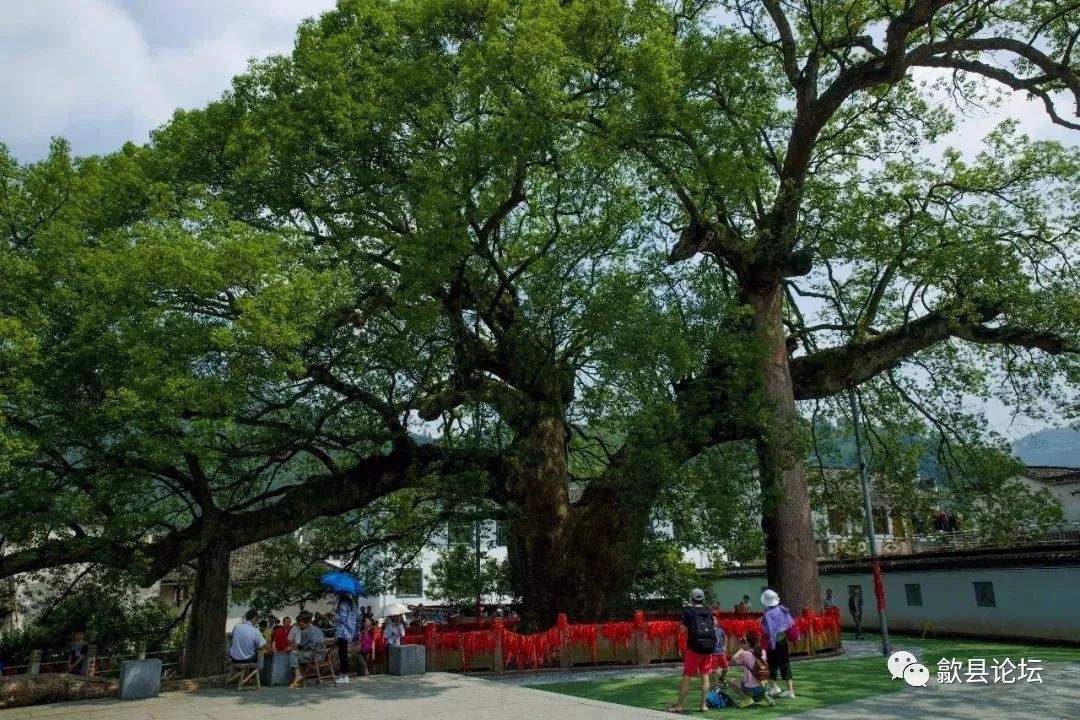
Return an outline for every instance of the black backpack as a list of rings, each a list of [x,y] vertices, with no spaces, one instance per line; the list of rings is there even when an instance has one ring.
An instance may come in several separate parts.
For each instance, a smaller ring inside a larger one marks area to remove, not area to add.
[[[700,607],[694,607],[690,609],[693,614],[693,621],[688,631],[687,646],[692,650],[700,655],[711,655],[716,646],[713,616],[710,610]]]

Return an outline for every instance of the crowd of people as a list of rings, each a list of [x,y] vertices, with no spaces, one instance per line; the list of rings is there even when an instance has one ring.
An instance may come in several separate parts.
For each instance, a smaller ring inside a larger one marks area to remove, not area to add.
[[[293,676],[290,689],[304,688],[309,665],[323,661],[332,648],[337,653],[338,665],[337,683],[348,683],[352,666],[350,652],[355,650],[359,675],[369,675],[374,671],[375,655],[376,621],[372,606],[359,607],[353,597],[345,593],[338,593],[335,612],[326,614],[301,611],[293,622],[291,617],[260,619],[258,611],[251,609],[233,630],[229,652],[230,661],[237,664],[257,663],[266,653],[289,653]],[[382,626],[382,634],[388,646],[399,645],[405,636],[406,627],[403,614],[386,617]]]

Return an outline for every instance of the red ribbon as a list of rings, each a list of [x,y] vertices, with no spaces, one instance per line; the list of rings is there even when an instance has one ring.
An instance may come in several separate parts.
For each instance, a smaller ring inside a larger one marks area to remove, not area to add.
[[[603,627],[603,636],[615,643],[622,643],[625,648],[629,647],[630,641],[634,628],[633,623],[629,622],[619,622],[615,623],[606,623]]]
[[[879,611],[884,610],[886,606],[885,592],[883,586],[879,560],[875,556],[873,564],[874,588],[877,601],[877,606]]]

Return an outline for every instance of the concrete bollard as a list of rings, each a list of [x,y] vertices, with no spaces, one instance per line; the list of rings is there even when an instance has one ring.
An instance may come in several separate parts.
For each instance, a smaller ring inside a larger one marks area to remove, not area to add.
[[[261,656],[260,681],[263,686],[286,686],[290,684],[293,678],[293,673],[290,667],[291,652],[277,652],[275,653],[268,653]]]
[[[409,644],[389,647],[389,674],[398,676],[419,675],[425,674],[425,649],[423,645]]]
[[[121,662],[119,682],[119,696],[121,700],[128,700],[145,699],[155,697],[159,694],[162,664],[160,659],[138,659],[134,660],[125,660]]]

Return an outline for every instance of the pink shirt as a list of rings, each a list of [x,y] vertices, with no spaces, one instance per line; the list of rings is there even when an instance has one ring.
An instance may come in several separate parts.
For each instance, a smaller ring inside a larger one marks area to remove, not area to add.
[[[758,660],[749,649],[740,649],[733,657],[731,662],[737,665],[743,665],[744,677],[743,683],[747,687],[758,687],[760,684],[756,676],[755,670]]]

